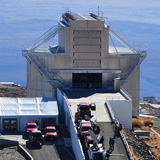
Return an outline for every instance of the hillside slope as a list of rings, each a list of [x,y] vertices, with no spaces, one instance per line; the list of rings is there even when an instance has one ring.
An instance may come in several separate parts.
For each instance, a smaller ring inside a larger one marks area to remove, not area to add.
[[[8,87],[4,86],[0,86],[0,97],[27,97],[27,91],[25,87],[13,86]]]

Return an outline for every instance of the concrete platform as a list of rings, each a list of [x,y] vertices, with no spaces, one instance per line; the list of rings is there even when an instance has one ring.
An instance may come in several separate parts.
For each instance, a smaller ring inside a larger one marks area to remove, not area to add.
[[[74,119],[75,119],[75,114],[77,111],[77,104],[84,102],[89,103],[95,103],[96,105],[96,111],[91,111],[92,116],[93,116],[92,120],[94,121],[95,120],[98,122],[111,122],[111,120],[108,112],[105,105],[106,100],[113,100],[111,99],[117,100],[115,99],[121,100],[125,100],[125,99],[119,92],[115,93],[102,93],[104,92],[94,93],[97,91],[91,90],[68,90],[70,91],[65,91],[67,97],[70,104],[70,108]],[[78,93],[78,97],[77,95]]]
[[[95,103],[96,105],[96,111],[91,111],[93,121],[96,120],[101,130],[104,131],[104,146],[107,151],[109,148],[109,141],[110,137],[113,137],[115,132],[115,126],[111,121],[110,116],[107,109],[106,110],[105,101],[108,100],[113,100],[111,99],[118,100],[125,100],[125,99],[119,92],[117,93],[105,93],[101,91],[85,90],[67,90],[69,91],[64,91],[64,92],[68,98],[68,99],[70,106],[71,111],[73,116],[73,119],[75,119],[75,114],[77,111],[77,104],[84,102],[91,103]],[[126,151],[122,141],[120,137],[117,137],[115,140],[114,150],[111,155],[109,159],[112,160],[127,160],[129,159]]]

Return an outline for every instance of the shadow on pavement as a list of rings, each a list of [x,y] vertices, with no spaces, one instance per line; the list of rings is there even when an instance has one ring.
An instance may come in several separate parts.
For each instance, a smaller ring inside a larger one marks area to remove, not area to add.
[[[42,145],[41,145],[37,143],[32,144],[30,141],[26,141],[26,147],[29,148],[27,149],[38,150],[42,148]]]
[[[59,158],[62,160],[67,160],[65,159],[70,160],[75,160],[76,159],[74,155],[73,151],[71,147],[66,147],[62,145],[55,145],[55,147],[59,155]]]

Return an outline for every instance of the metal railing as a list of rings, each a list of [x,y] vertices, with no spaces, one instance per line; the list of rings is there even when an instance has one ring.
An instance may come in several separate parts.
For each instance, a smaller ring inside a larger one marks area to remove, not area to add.
[[[35,57],[32,53],[29,53],[24,55],[26,59],[30,62],[34,64],[34,65],[37,69],[47,80],[52,86],[52,82],[55,82],[59,84],[59,85],[64,87],[66,84],[65,80],[60,76],[56,73],[55,74],[51,73],[48,72],[45,68]]]
[[[121,138],[125,148],[126,148],[127,153],[130,160],[134,160],[133,157],[132,152],[131,154],[130,148],[123,132],[124,131],[120,131]],[[117,120],[112,109],[112,107],[111,107],[109,102],[107,100],[106,103],[105,103],[111,118],[112,122],[116,123],[117,121],[119,124],[118,118]]]
[[[124,144],[128,155],[130,160],[134,160],[134,159],[129,146],[124,134],[123,131],[120,131],[121,138]]]
[[[136,56],[131,57],[133,58],[131,59],[129,64],[122,70],[121,79],[123,81],[129,80],[128,79],[132,74],[137,67],[141,64],[147,55],[145,51],[144,51],[140,53],[135,55]]]
[[[137,51],[129,44],[124,40],[117,34],[111,29],[109,29],[109,33],[122,43],[124,45],[135,53],[137,53]]]
[[[39,47],[43,44],[47,42],[51,39],[55,37],[57,33],[59,33],[64,27],[64,25],[63,24],[59,22],[59,25],[56,25],[52,27],[46,32],[36,40],[35,39],[34,47],[33,47],[28,51],[33,52]]]
[[[141,64],[147,55],[145,50],[140,51],[142,50],[140,50],[138,51],[123,39],[115,32],[110,28],[109,29],[109,33],[125,46],[133,52],[132,55],[133,53],[132,59],[131,57],[130,64],[129,62],[127,66],[126,64],[126,67],[122,70],[122,74],[120,76],[121,80],[122,83],[128,80],[128,79],[132,74],[137,67]],[[120,75],[119,74],[117,74],[116,77]],[[107,25],[104,26],[107,27]],[[116,52],[118,52],[117,49]]]

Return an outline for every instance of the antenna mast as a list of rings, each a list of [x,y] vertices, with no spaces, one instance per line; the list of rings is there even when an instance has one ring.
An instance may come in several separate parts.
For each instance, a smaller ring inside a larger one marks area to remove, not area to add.
[[[99,5],[98,7],[98,18],[99,16]]]

